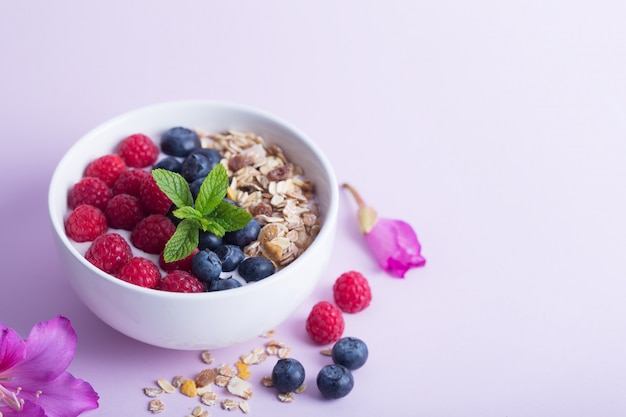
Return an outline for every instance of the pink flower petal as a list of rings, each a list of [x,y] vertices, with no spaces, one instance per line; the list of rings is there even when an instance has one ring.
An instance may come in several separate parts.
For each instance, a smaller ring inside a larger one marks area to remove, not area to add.
[[[52,380],[58,376],[67,369],[71,362],[75,353],[77,337],[69,319],[59,316],[54,319],[36,324],[26,340],[26,355],[23,361],[16,366],[12,372],[24,379],[40,380]]]
[[[68,372],[64,372],[54,380],[42,382],[30,381],[22,391],[20,397],[25,399],[28,402],[36,403],[44,409],[46,417],[75,417],[85,411],[97,408],[99,397],[90,384],[82,380],[76,378]],[[37,398],[37,390],[42,391],[41,395]]]
[[[26,402],[23,408],[19,411],[9,407],[0,407],[0,412],[2,412],[3,417],[48,417],[45,412],[43,408],[39,405],[34,403]]]
[[[14,331],[5,327],[0,327],[0,376],[7,379],[1,381],[4,389],[15,393],[19,392],[18,397],[24,401],[24,409],[16,411],[0,404],[0,415],[22,417],[76,417],[84,411],[98,408],[98,395],[88,383],[75,377],[66,371],[74,356],[77,338],[69,320],[59,316],[52,320],[35,325],[26,340],[22,340]]]
[[[26,344],[14,330],[0,323],[0,378],[2,378],[3,374],[15,366],[24,358],[26,349]]]
[[[379,218],[370,232],[365,235],[366,240],[374,254],[381,268],[393,276],[403,278],[410,268],[421,266],[425,265],[425,260],[421,255],[421,246],[413,229],[409,224],[400,220],[395,220]]]

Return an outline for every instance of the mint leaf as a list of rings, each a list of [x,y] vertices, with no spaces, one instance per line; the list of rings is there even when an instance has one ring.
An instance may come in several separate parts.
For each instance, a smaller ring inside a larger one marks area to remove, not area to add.
[[[207,215],[213,211],[222,201],[226,194],[228,187],[228,175],[226,170],[223,165],[217,164],[210,172],[202,184],[195,202],[196,208],[203,215]]]
[[[224,201],[221,201],[219,205],[207,216],[209,218],[214,222],[220,225],[226,232],[238,230],[246,226],[252,217],[246,210]]]
[[[194,219],[199,221],[201,220],[203,216],[202,215],[199,211],[192,207],[186,206],[187,207],[182,207],[173,211],[172,213],[176,218],[183,219]]]
[[[165,261],[169,263],[182,259],[190,255],[198,245],[200,230],[212,232],[219,237],[223,237],[226,232],[238,230],[246,226],[252,217],[245,209],[230,204],[224,201],[229,185],[229,180],[226,168],[218,163],[210,172],[201,185],[198,195],[194,201],[188,183],[182,175],[163,169],[154,169],[152,174],[158,186],[172,201],[177,208],[173,213],[175,217],[182,220],[178,225],[175,232],[165,246],[163,256]]]
[[[158,186],[172,201],[176,206],[180,208],[193,205],[193,197],[189,188],[188,182],[180,174],[163,169],[160,168],[152,170],[152,175]]]
[[[198,247],[199,239],[199,222],[192,219],[184,219],[178,225],[175,232],[165,245],[163,256],[165,261],[169,263],[182,259],[190,255],[194,249]]]
[[[203,231],[207,231],[212,233],[216,235],[218,237],[223,237],[226,231],[220,224],[213,219],[204,217],[201,221],[201,226]]]

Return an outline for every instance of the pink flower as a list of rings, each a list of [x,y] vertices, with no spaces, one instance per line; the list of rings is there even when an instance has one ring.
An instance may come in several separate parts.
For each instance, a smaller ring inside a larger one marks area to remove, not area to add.
[[[386,271],[392,276],[403,278],[410,268],[422,266],[425,264],[425,258],[421,256],[421,247],[416,234],[411,226],[405,221],[379,218],[375,210],[367,205],[354,188],[344,183],[343,187],[350,191],[358,205],[358,221],[359,227],[382,269]]]
[[[0,417],[76,417],[84,411],[98,408],[98,396],[89,383],[76,378],[66,371],[72,360],[76,349],[77,336],[68,319],[60,316],[52,320],[39,323],[33,327],[28,337],[24,340],[12,329],[0,323]]]

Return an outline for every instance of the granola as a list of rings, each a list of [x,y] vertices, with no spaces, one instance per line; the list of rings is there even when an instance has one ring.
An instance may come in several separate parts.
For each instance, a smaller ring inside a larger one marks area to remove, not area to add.
[[[315,187],[311,180],[305,177],[301,167],[288,160],[281,149],[275,145],[267,145],[263,137],[254,134],[232,131],[213,134],[199,132],[203,147],[215,149],[223,156],[222,163],[227,170],[231,181],[227,195],[241,207],[249,211],[262,227],[258,239],[247,246],[243,252],[248,256],[263,256],[269,259],[279,268],[285,267],[299,257],[312,242],[319,232],[321,226],[318,206],[314,198]]]

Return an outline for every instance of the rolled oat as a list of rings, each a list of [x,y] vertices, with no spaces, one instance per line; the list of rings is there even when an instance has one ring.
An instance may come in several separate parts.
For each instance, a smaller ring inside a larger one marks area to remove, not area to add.
[[[165,392],[170,394],[175,392],[176,390],[175,388],[171,383],[164,379],[159,379],[158,378],[157,383],[163,390]]]
[[[165,410],[165,404],[160,400],[158,400],[154,399],[156,400],[151,400],[149,403],[148,409],[153,413],[159,413]]]
[[[263,227],[269,225],[275,228],[282,226],[280,234],[276,234],[270,239],[265,237],[261,243],[253,242],[244,249],[244,253],[249,256],[265,256],[279,268],[285,267],[296,259],[312,242],[321,229],[317,203],[314,198],[314,183],[304,176],[302,168],[287,159],[280,147],[274,145],[268,146],[263,137],[250,133],[228,131],[215,134],[209,134],[198,132],[201,137],[203,147],[215,149],[223,156],[222,163],[227,170],[231,180],[227,195],[241,207],[248,210]]]

